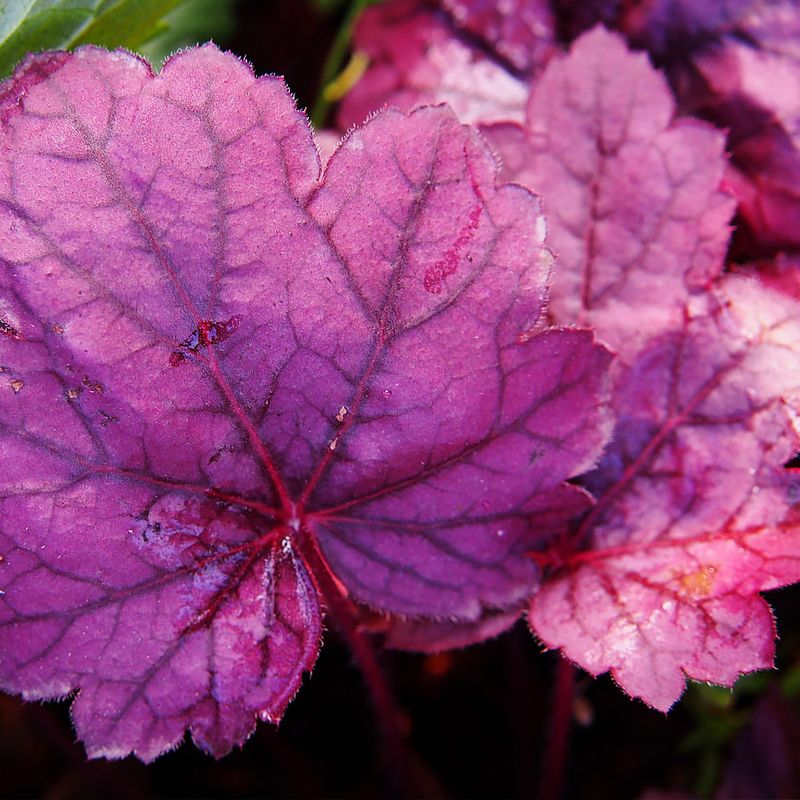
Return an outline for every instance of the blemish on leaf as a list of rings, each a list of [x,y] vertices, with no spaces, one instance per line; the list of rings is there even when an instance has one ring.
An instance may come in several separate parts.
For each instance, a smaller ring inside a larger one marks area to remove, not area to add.
[[[432,294],[438,294],[442,292],[444,280],[456,272],[461,252],[473,237],[481,216],[482,209],[479,205],[474,207],[454,244],[436,264],[426,269],[423,280],[423,285],[426,291]]]
[[[234,452],[233,448],[227,445],[223,445],[216,449],[208,459],[208,464],[213,464],[218,462],[223,454],[227,452]]]
[[[104,386],[100,382],[92,381],[85,374],[82,379],[83,384],[91,393],[102,394],[104,393]]]
[[[99,410],[98,413],[100,417],[100,423],[101,427],[105,427],[114,422],[118,422],[118,417],[110,414],[102,410]]]
[[[62,335],[63,334],[65,330],[63,326],[59,324],[54,324],[51,329],[53,333],[60,335]]]
[[[342,423],[347,415],[349,413],[347,407],[341,406],[338,411],[335,417],[337,423]]]
[[[0,320],[0,334],[4,335],[17,340],[21,338],[21,335],[19,330],[10,324],[1,319]]]
[[[188,338],[182,341],[169,357],[169,364],[174,367],[178,366],[200,350],[212,345],[225,341],[237,330],[241,320],[241,316],[235,315],[226,321],[220,322],[202,320],[197,327]]]
[[[64,393],[69,401],[75,400],[79,397],[83,390],[81,387],[71,387]]]
[[[715,581],[716,567],[712,565],[704,565],[694,572],[683,575],[679,580],[679,591],[683,594],[695,599],[709,596],[713,589]]]
[[[8,382],[14,393],[19,393],[24,386],[24,382],[20,379],[12,379]]]

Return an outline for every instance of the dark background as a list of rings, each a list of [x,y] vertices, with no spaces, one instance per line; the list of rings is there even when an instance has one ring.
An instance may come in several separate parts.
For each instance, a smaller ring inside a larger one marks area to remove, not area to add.
[[[116,762],[88,761],[72,731],[67,703],[29,704],[0,694],[0,797],[85,798],[325,797],[374,798],[388,795],[397,766],[381,745],[366,690],[347,650],[330,631],[315,669],[288,710],[278,730],[262,723],[244,748],[217,762],[187,744],[147,766],[131,758]],[[789,797],[800,796],[800,625],[800,590],[793,588],[770,594],[780,633],[778,671],[744,678],[733,691],[693,685],[668,717],[624,696],[607,676],[595,680],[577,673],[572,730],[565,777],[567,796],[584,798]],[[546,749],[556,654],[545,654],[521,622],[510,633],[483,645],[439,656],[384,653],[380,656],[401,708],[416,762],[416,793],[434,797],[484,798],[537,796]],[[343,16],[341,10],[324,13],[302,0],[242,0],[235,8],[234,26],[220,44],[251,60],[257,73],[283,73],[303,108],[314,105],[324,61]]]

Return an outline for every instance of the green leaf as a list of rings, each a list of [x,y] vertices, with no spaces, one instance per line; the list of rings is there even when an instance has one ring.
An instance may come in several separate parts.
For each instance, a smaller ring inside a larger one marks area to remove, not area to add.
[[[165,30],[164,17],[184,0],[104,0],[100,5],[98,12],[70,46],[91,43],[111,48],[121,46],[135,51],[143,44]]]
[[[0,77],[9,74],[17,62],[29,52],[47,49],[67,49],[81,44],[92,43],[111,48],[122,47],[137,51],[147,42],[165,33],[169,25],[171,12],[176,13],[182,5],[194,6],[197,2],[182,0],[0,0]],[[223,2],[219,6],[224,8],[228,4]]]
[[[186,0],[165,18],[167,28],[163,33],[140,48],[140,52],[154,65],[158,65],[168,56],[180,48],[211,40],[223,45],[233,33],[235,28],[234,6],[238,0]]]

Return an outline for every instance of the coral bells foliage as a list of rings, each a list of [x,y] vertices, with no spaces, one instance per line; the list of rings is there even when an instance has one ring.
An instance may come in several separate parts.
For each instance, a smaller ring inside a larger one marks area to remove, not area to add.
[[[93,49],[31,58],[5,88],[2,111],[2,376],[0,674],[4,688],[31,698],[57,698],[78,690],[72,715],[92,755],[156,757],[188,731],[208,751],[221,755],[250,735],[258,716],[276,721],[318,655],[326,590],[396,615],[471,623],[522,605],[538,585],[540,569],[528,553],[544,546],[587,503],[584,491],[564,482],[594,466],[610,433],[606,371],[611,356],[587,331],[547,327],[541,319],[552,265],[538,199],[519,185],[496,186],[496,164],[484,140],[443,107],[381,114],[351,135],[322,173],[309,125],[280,79],[256,79],[240,60],[207,46],[172,58],[158,78],[136,57]]]
[[[788,133],[773,160],[728,162],[723,131],[681,114],[682,103],[710,86],[687,82],[683,97],[619,34],[597,27],[564,45],[566,3],[392,0],[365,13],[355,37],[372,64],[339,111],[349,132],[322,169],[312,133],[279,78],[255,78],[244,63],[209,46],[174,56],[157,76],[135,56],[90,48],[30,57],[0,89],[0,683],[31,700],[75,695],[72,717],[90,755],[156,757],[185,735],[216,756],[243,742],[260,719],[277,721],[318,655],[325,614],[383,632],[390,647],[434,651],[495,636],[524,614],[537,638],[594,674],[610,671],[624,691],[664,711],[680,696],[687,678],[731,685],[741,673],[771,665],[776,629],[761,592],[800,580],[800,477],[791,465],[800,431],[800,297],[797,253],[774,254],[776,242],[788,243],[792,194],[784,192],[774,165],[795,146]],[[662,58],[686,34],[693,44],[672,77],[703,63],[709,77],[737,25],[759,26],[746,2],[704,18],[693,4],[642,2],[617,15],[613,2],[584,5]],[[726,254],[734,215],[745,222],[759,262],[729,270]],[[778,61],[791,73],[793,55],[774,47],[758,67]]]

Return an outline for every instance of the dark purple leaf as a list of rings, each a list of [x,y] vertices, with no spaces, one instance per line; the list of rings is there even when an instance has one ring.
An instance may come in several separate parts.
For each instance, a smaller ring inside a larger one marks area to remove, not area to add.
[[[797,712],[797,703],[783,697],[779,691],[773,689],[758,700],[751,718],[736,738],[720,785],[714,795],[717,800],[748,800],[752,798],[785,798],[800,796],[800,768],[797,755],[800,738],[800,718]]]
[[[734,30],[737,24],[751,8],[759,4],[756,0],[705,0],[699,3],[692,0],[636,0],[627,4],[619,22],[620,27],[632,42],[647,49],[661,59],[685,58],[687,51],[709,41],[713,41]]]
[[[754,256],[771,255],[782,249],[800,247],[800,151],[800,6],[791,0],[758,3],[738,25],[735,34],[725,37],[718,45],[699,52],[692,58],[691,69],[676,70],[676,83],[681,103],[690,111],[701,114],[729,130],[729,148],[737,171],[731,175],[731,182],[737,192],[741,214],[749,233],[747,247]]]
[[[448,14],[456,26],[479,38],[501,57],[507,60],[512,68],[522,74],[529,74],[548,60],[554,49],[554,25],[553,14],[548,0],[506,0],[500,3],[493,0],[440,0],[440,5]]]

